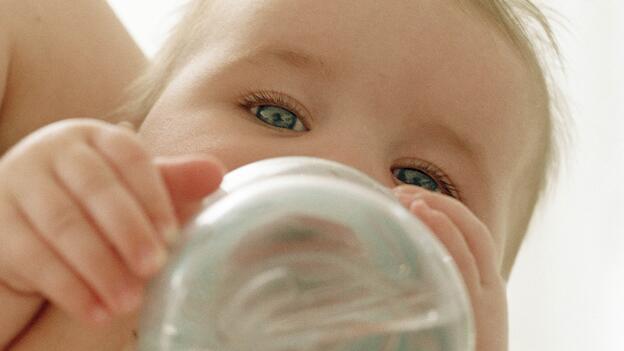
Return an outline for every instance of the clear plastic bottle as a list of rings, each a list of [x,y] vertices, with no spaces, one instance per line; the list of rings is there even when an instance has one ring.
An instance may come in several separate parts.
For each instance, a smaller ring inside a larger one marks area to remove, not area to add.
[[[289,157],[265,160],[242,167],[226,175],[220,191],[208,198],[204,209],[186,230],[184,242],[176,249],[169,265],[151,284],[142,315],[139,333],[139,350],[144,351],[383,351],[472,351],[474,347],[474,331],[472,314],[464,284],[449,254],[424,225],[405,209],[385,187],[358,171],[334,162],[309,157]]]

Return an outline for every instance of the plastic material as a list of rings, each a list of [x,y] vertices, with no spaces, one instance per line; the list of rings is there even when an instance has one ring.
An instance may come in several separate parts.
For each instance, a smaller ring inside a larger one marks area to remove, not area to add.
[[[226,175],[220,191],[208,198],[204,209],[187,228],[184,242],[177,248],[170,264],[151,284],[139,331],[139,350],[144,351],[314,351],[394,351],[405,350],[434,351],[472,351],[474,347],[474,330],[471,310],[463,282],[450,256],[428,229],[398,203],[389,190],[360,172],[337,163],[314,158],[291,157],[265,160],[245,166]]]

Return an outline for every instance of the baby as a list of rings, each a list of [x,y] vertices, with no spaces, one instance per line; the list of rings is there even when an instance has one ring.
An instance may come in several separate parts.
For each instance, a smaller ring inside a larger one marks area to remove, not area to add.
[[[505,284],[535,205],[544,186],[552,147],[552,118],[544,73],[512,10],[544,20],[529,2],[514,1],[514,7],[500,0],[357,0],[269,0],[193,0],[176,31],[137,88],[141,93],[127,105],[127,118],[139,126],[135,129],[88,119],[60,121],[36,131],[8,151],[0,161],[0,282],[0,346],[17,350],[131,350],[136,336],[136,317],[147,281],[166,264],[167,250],[178,238],[180,226],[197,211],[201,199],[217,188],[224,172],[263,158],[292,155],[314,156],[338,161],[364,172],[395,191],[398,200],[431,229],[452,255],[468,289],[475,317],[478,351],[507,350],[507,321]]]

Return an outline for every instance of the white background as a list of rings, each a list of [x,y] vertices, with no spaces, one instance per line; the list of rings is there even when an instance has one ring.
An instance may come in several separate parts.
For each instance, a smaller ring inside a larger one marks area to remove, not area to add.
[[[555,29],[562,48],[567,75],[559,82],[569,106],[574,130],[568,161],[553,197],[540,212],[522,249],[508,287],[510,306],[510,351],[624,351],[624,194],[624,69],[624,2],[617,0],[553,0],[545,2],[559,13],[555,20]],[[150,57],[158,48],[177,16],[172,12],[180,5],[180,0],[108,0],[141,46]]]

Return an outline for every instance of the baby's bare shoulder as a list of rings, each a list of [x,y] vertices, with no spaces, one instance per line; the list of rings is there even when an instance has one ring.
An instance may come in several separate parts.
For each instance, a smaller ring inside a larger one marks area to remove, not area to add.
[[[101,118],[119,104],[124,87],[144,68],[147,62],[144,56],[106,2],[102,0],[0,0],[0,154],[28,133],[44,125],[63,118],[78,117]]]

